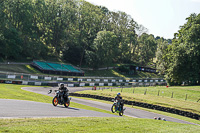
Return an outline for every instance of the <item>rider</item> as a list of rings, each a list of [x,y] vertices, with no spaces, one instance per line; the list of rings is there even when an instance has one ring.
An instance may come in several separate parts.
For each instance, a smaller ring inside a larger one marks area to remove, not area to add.
[[[64,88],[64,83],[60,83],[60,87],[59,87],[61,99],[62,102],[63,99],[65,94],[68,93],[69,90],[65,87]]]
[[[120,104],[122,107],[123,110],[123,104],[121,102],[122,98],[120,93],[117,93],[117,95],[114,99],[114,100],[118,100],[117,105],[117,110]]]

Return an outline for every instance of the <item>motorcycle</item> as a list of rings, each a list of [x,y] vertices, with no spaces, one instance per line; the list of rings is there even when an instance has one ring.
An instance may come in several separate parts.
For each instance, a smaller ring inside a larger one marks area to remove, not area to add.
[[[53,99],[52,102],[53,105],[56,106],[59,104],[62,105],[64,104],[65,107],[68,108],[70,104],[71,98],[70,96],[69,98],[69,94],[68,91],[65,91],[65,94],[64,91],[61,92],[60,90],[55,90],[56,93],[54,94],[56,94]],[[53,90],[49,90],[48,94],[50,94],[52,91]],[[64,95],[62,94],[64,93]]]
[[[114,101],[114,102],[111,108],[112,113],[116,113],[114,112],[119,113],[119,116],[123,116],[124,110],[126,109],[123,109],[123,102],[120,98],[120,100],[111,100]]]

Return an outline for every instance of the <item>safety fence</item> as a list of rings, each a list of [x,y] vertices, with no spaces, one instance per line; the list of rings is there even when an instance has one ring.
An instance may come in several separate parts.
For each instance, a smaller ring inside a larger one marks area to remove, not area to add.
[[[165,82],[149,83],[87,83],[71,82],[66,82],[68,83],[62,82],[68,85],[68,87],[76,87],[93,86],[131,86],[135,87],[142,86],[153,86],[157,85],[164,86],[167,84]],[[28,85],[45,86],[58,86],[58,83],[60,82],[52,82],[48,81],[50,82],[45,81],[39,82],[41,81],[28,81],[12,80],[0,80],[0,83],[17,84]]]
[[[94,83],[128,83],[154,83],[163,82],[165,83],[166,81],[160,78],[141,78],[131,78],[127,79],[123,78],[113,77],[109,78],[111,77],[61,77],[53,76],[39,75],[21,74],[10,73],[4,74],[6,73],[0,73],[0,79],[18,80],[27,81],[40,81],[40,82],[44,81],[48,81],[71,82],[77,82],[81,83],[82,82],[89,83],[93,82]]]
[[[161,106],[157,105],[150,104],[141,102],[131,101],[127,100],[123,100],[124,104],[135,106],[137,106],[151,109],[167,112],[179,115],[188,117],[193,119],[200,120],[200,116],[199,114],[191,113],[193,112],[183,111],[178,109],[166,107]],[[94,95],[86,94],[70,93],[71,96],[84,97],[92,98],[97,99],[108,101],[112,101],[113,98],[109,97]]]

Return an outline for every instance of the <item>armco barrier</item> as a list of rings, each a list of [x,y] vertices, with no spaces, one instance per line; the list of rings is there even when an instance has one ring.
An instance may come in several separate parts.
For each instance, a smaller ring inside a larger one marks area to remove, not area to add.
[[[137,106],[151,109],[167,112],[175,114],[180,115],[194,119],[199,120],[200,120],[200,115],[190,112],[186,111],[184,111],[172,108],[160,106],[159,105],[155,105],[141,102],[132,101],[124,100],[124,104]],[[97,99],[108,101],[112,101],[113,98],[109,97],[100,96],[96,95],[85,94],[71,93],[70,94],[71,96],[84,97],[92,98]]]
[[[0,70],[0,78],[4,79],[8,78],[6,79],[23,80],[37,80],[42,81],[40,80],[49,81],[62,81],[66,82],[73,81],[90,82],[97,83],[121,83],[140,82],[140,83],[142,82],[147,83],[147,82],[151,83],[156,82],[167,82],[163,79],[159,78],[144,78],[146,79],[138,78],[130,78],[128,79],[116,77],[61,77],[55,76],[39,75],[35,75],[20,73],[6,72],[8,73],[2,72]]]
[[[167,84],[165,82],[153,83],[87,83],[81,82],[83,83],[73,82],[62,82],[68,84],[70,88],[71,87],[78,87],[82,86],[80,87],[87,86],[130,86],[134,87],[143,86],[153,86],[157,85],[164,86]],[[19,84],[28,85],[45,86],[57,86],[59,82],[43,81],[32,81],[18,80],[14,79],[16,80],[0,80],[0,83],[7,83],[11,84],[13,81],[13,84]]]

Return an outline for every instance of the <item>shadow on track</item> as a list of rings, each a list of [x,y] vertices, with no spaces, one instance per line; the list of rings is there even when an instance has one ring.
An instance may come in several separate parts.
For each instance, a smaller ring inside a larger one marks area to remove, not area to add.
[[[67,107],[61,106],[56,106],[59,108],[64,108],[72,110],[79,110],[81,109],[71,107],[65,108]]]

